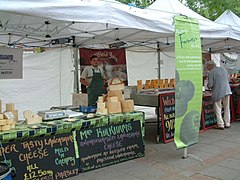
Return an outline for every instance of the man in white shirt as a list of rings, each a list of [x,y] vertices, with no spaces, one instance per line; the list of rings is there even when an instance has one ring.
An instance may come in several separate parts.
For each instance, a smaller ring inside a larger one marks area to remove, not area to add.
[[[92,105],[95,106],[97,102],[98,98],[98,96],[102,96],[102,95],[104,92],[104,87],[105,79],[103,73],[103,69],[99,67],[99,61],[97,56],[96,55],[92,55],[90,58],[90,60],[91,66],[89,66],[85,67],[82,73],[80,78],[80,82],[87,87],[88,99],[88,105]]]

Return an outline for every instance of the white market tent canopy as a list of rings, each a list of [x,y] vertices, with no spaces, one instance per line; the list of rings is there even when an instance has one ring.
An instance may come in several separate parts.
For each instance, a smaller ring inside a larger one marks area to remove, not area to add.
[[[219,56],[220,54],[219,60],[220,58],[220,66],[224,67],[230,74],[237,73],[239,72],[240,68],[240,56],[239,54],[240,50],[240,46],[239,46],[235,48],[236,52],[230,53],[222,53],[215,56]],[[233,29],[234,28],[240,30],[240,18],[230,10],[227,10],[215,20],[215,22],[223,24],[231,25]]]
[[[225,12],[218,17],[215,21],[215,22],[223,24],[225,24],[240,28],[240,18],[234,13],[230,10],[226,10]]]
[[[0,43],[14,45],[41,46],[51,46],[51,39],[56,39],[74,36],[76,45],[80,47],[99,48],[108,48],[111,43],[122,41],[126,43],[124,47],[151,47],[156,48],[156,43],[160,42],[160,48],[164,51],[174,51],[174,32],[173,17],[180,14],[199,19],[203,50],[208,51],[209,47],[213,51],[225,51],[236,40],[240,40],[240,31],[231,28],[231,26],[215,23],[201,16],[187,8],[177,0],[158,0],[146,9],[141,9],[133,7],[111,0],[106,0],[102,1],[98,0],[44,0],[36,2],[35,0],[0,0],[1,5],[0,10]]]
[[[51,39],[55,39],[64,37],[75,36],[77,45],[84,47],[93,47],[98,45],[102,48],[115,41],[119,41],[131,42],[132,45],[158,38],[161,36],[167,36],[172,33],[171,29],[160,22],[156,20],[154,21],[144,17],[149,14],[145,14],[142,9],[140,14],[134,11],[139,9],[132,7],[113,1],[96,1],[62,0],[53,0],[51,1],[45,0],[37,2],[33,0],[15,0],[11,1],[5,0],[1,0],[0,15],[1,19],[0,30],[0,42],[6,44],[22,44],[32,46],[48,46],[50,42],[49,38],[45,37],[51,37]]]
[[[200,32],[202,40],[203,51],[220,52],[224,52],[228,51],[229,47],[234,47],[233,49],[238,47],[239,42],[240,38],[240,30],[233,27],[227,24],[217,23],[210,20],[198,14],[187,7],[185,6],[177,0],[156,0],[153,4],[148,7],[149,10],[154,10],[160,14],[163,13],[168,15],[165,16],[169,17],[168,23],[169,22],[168,26],[171,26],[171,17],[173,18],[174,15],[182,15],[193,18],[197,19],[199,23]]]
[[[218,17],[215,21],[216,22],[220,24],[223,24],[230,25],[234,31],[240,31],[240,18],[235,14],[231,11],[230,10],[226,10],[223,14]],[[240,52],[240,46],[238,45],[234,46],[229,46],[229,48],[231,51],[232,52]]]

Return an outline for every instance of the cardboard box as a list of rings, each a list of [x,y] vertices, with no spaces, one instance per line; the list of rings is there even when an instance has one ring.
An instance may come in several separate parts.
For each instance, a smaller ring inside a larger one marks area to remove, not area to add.
[[[124,84],[123,83],[119,84],[109,85],[109,89],[110,91],[115,90],[123,90],[124,88]]]
[[[121,106],[121,102],[107,102],[107,106],[108,112],[109,114],[116,113],[121,113],[122,111]]]
[[[121,101],[121,104],[122,112],[133,112],[134,110],[134,101],[130,99],[129,100],[125,100]]]
[[[124,97],[121,90],[111,90],[113,91],[108,91],[108,100],[110,96],[111,97],[117,96],[119,101],[124,100]]]
[[[72,104],[74,107],[77,106],[88,106],[88,97],[87,93],[73,93],[72,96]]]
[[[119,100],[117,96],[112,96],[114,97],[109,97],[108,100],[108,102],[118,102]]]

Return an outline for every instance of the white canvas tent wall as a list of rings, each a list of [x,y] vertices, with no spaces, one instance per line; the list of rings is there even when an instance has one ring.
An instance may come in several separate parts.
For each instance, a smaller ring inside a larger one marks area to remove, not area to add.
[[[15,103],[15,109],[17,109],[19,113],[19,119],[23,119],[23,111],[27,110],[31,110],[35,114],[40,110],[45,110],[49,109],[54,106],[70,105],[72,104],[71,100],[73,89],[73,69],[72,48],[63,48],[65,49],[58,48],[58,49],[46,51],[46,52],[35,54],[31,54],[23,57],[23,79],[15,79],[9,80],[0,79],[0,99],[3,100],[3,111],[5,111],[5,103]]]

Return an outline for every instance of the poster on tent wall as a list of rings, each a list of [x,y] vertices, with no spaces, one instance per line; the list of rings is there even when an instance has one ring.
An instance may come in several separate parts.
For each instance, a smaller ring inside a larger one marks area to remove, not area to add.
[[[23,65],[22,61],[23,57],[23,50],[19,48],[0,48],[0,79],[22,79],[23,75]]]
[[[127,73],[126,58],[125,49],[92,49],[80,48],[80,65],[81,73],[85,67],[86,66],[90,65],[90,57],[93,55],[97,55],[100,61],[100,66],[103,70],[106,78],[108,81],[109,79],[117,77],[121,79],[124,83],[126,85],[128,84]]]
[[[199,25],[197,20],[188,18],[183,16],[174,16],[175,26],[175,42],[176,64],[176,82],[175,105],[175,132],[174,139],[177,149],[184,148],[194,144],[198,142],[198,137],[199,133],[201,116],[202,100],[202,58],[201,45]]]

